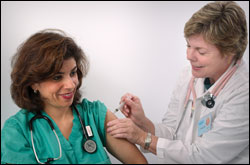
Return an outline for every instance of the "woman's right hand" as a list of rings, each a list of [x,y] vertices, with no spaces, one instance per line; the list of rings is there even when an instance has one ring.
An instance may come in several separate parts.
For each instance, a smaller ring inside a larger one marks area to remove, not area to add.
[[[129,93],[128,93],[123,96],[122,95],[121,102],[125,103],[121,110],[121,111],[126,117],[131,119],[137,126],[142,127],[143,127],[144,124],[147,118],[146,117],[139,98],[138,97],[133,95]]]

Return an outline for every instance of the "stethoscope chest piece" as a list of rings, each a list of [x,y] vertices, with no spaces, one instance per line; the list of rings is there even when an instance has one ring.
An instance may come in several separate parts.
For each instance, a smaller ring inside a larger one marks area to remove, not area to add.
[[[215,99],[213,95],[212,94],[208,92],[205,96],[204,94],[202,101],[200,102],[205,106],[209,108],[213,108],[215,104],[214,98]]]
[[[96,147],[96,142],[90,139],[88,139],[84,142],[83,146],[84,150],[89,153],[94,153],[96,151],[97,145]]]
[[[94,153],[96,151],[97,147],[96,142],[93,140],[92,140],[88,138],[93,136],[92,130],[91,132],[91,128],[90,126],[86,126],[85,128],[85,125],[82,120],[78,110],[77,111],[77,107],[73,104],[73,106],[76,111],[80,121],[82,128],[83,133],[86,139],[86,140],[83,144],[83,148],[86,152],[90,153]],[[85,129],[86,127],[86,131]]]

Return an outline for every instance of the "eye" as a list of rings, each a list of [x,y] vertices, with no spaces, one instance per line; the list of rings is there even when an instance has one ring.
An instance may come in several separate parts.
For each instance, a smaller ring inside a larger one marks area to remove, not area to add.
[[[189,48],[191,46],[187,44],[186,46]]]
[[[201,55],[205,55],[205,53],[201,52],[198,53]]]
[[[57,75],[53,77],[53,81],[54,80],[58,81],[62,79],[62,76],[61,75]]]
[[[74,71],[73,71],[70,73],[71,77],[75,76],[77,72],[76,70]]]

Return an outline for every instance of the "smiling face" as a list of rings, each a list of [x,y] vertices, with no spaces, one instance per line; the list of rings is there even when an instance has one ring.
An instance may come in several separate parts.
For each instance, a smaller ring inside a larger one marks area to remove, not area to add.
[[[78,83],[77,68],[76,63],[74,58],[70,58],[66,60],[64,60],[63,65],[60,71],[51,79],[47,80],[43,82],[34,84],[32,87],[34,90],[38,90],[41,97],[44,102],[45,106],[45,109],[56,108],[68,108],[73,102],[75,92],[79,82]]]
[[[188,38],[187,39],[187,59],[189,60],[192,67],[192,75],[197,78],[209,78],[211,83],[213,83],[225,72],[232,62],[233,56],[224,56],[223,58],[219,50],[216,46],[205,41],[202,35],[198,34],[195,35],[193,35]]]

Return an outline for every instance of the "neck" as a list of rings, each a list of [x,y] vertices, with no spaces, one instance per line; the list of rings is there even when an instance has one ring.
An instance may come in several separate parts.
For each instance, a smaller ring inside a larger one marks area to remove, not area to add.
[[[45,108],[44,112],[45,111],[54,121],[62,121],[68,118],[68,117],[73,115],[71,108],[72,107],[59,108],[52,107],[48,108]]]
[[[225,73],[232,64],[233,61],[232,61],[226,65],[226,67],[217,72],[215,76],[211,77],[209,77],[210,83],[213,84]]]

